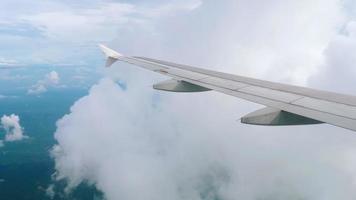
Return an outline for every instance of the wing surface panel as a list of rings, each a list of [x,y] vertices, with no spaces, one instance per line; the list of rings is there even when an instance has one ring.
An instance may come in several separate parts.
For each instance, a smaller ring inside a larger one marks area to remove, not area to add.
[[[145,68],[149,70],[169,76],[177,80],[183,81],[216,91],[270,107],[275,108],[337,126],[356,131],[356,97],[354,96],[322,91],[308,88],[277,83],[219,72],[184,65],[153,59],[141,57],[133,57],[123,56],[117,52],[120,57],[116,59]]]
[[[341,103],[348,105],[356,106],[356,96],[342,94],[331,92],[320,90],[313,89],[305,87],[290,85],[281,83],[277,83],[269,81],[256,79],[252,78],[235,75],[209,70],[193,67],[187,65],[183,65],[154,59],[141,57],[133,57],[138,58],[144,61],[156,62],[160,64],[179,68],[201,73],[210,75],[221,78],[226,80],[230,80],[245,83],[252,85],[264,87],[272,89],[277,90],[299,94],[310,97],[319,98],[325,100]]]

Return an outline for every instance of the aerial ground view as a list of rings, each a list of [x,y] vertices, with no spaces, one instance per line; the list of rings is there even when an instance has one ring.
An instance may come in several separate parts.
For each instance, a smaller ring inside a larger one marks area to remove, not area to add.
[[[148,1],[126,0],[50,0],[46,1],[2,0],[0,4],[0,200],[186,200],[286,200],[355,200],[356,193],[356,0],[274,0],[270,1],[254,0],[152,0]]]

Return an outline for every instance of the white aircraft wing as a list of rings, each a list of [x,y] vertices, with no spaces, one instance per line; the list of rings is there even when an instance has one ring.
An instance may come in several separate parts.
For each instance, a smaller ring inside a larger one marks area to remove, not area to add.
[[[125,56],[103,45],[99,45],[107,58],[106,66],[108,67],[118,60],[142,67],[149,70],[171,77],[173,79],[153,85],[154,89],[176,92],[199,92],[213,90],[220,92],[266,106],[265,108],[255,111],[241,118],[242,123],[261,125],[296,125],[326,123],[356,131],[356,96],[346,95],[312,89],[250,78],[213,71],[159,60],[142,57]]]

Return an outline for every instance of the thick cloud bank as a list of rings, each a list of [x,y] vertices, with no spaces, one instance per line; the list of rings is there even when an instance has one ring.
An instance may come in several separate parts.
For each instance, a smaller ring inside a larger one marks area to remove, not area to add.
[[[313,76],[309,77],[309,83],[314,86],[320,88],[327,90],[331,90],[340,92],[348,94],[356,94],[355,82],[356,70],[355,66],[356,60],[355,52],[356,50],[356,21],[349,21],[345,26],[342,33],[333,38],[327,47],[324,52],[326,59],[324,64],[320,66],[320,70]]]
[[[56,180],[66,179],[68,183],[67,192],[82,182],[94,185],[103,192],[107,199],[125,199],[129,200],[148,199],[154,200],[179,199],[245,199],[249,200],[260,199],[354,199],[356,195],[354,188],[356,160],[354,153],[355,140],[350,135],[325,133],[321,130],[336,130],[328,126],[324,129],[317,126],[267,129],[263,127],[244,126],[234,123],[232,111],[242,105],[233,105],[233,101],[225,100],[228,109],[219,103],[221,97],[217,94],[207,94],[175,96],[176,100],[162,100],[146,88],[131,88],[126,92],[110,79],[104,79],[92,87],[88,95],[77,101],[72,107],[70,113],[58,121],[55,136],[58,143],[52,150],[56,165]],[[179,108],[174,106],[177,102],[181,103]],[[210,108],[205,105],[215,105],[216,108]]]
[[[1,119],[1,124],[6,133],[5,138],[5,142],[6,140],[8,142],[21,140],[28,137],[23,134],[23,129],[20,124],[20,117],[14,114],[9,115],[11,116],[4,115]]]

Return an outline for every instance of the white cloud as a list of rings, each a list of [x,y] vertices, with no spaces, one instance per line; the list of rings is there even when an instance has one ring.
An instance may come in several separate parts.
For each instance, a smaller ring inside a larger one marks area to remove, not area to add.
[[[48,89],[48,87],[58,85],[60,80],[59,74],[55,71],[51,71],[50,73],[46,74],[44,79],[43,80],[39,80],[35,85],[31,86],[32,87],[28,89],[27,93],[33,95],[37,95],[46,92]]]
[[[40,84],[37,84],[33,86],[29,89],[28,89],[27,93],[29,94],[33,94],[35,95],[43,93],[47,91],[47,89],[44,85]]]
[[[17,96],[9,95],[1,95],[0,93],[0,99],[4,99],[13,98],[17,98]]]
[[[57,123],[58,128],[55,134],[59,144],[53,148],[52,152],[56,160],[56,168],[58,172],[58,179],[66,178],[69,182],[69,187],[75,187],[82,181],[86,180],[97,185],[105,194],[108,199],[139,199],[143,198],[150,199],[175,199],[198,197],[200,190],[208,189],[200,182],[207,178],[217,179],[215,185],[226,184],[224,178],[226,169],[217,162],[220,158],[210,157],[215,155],[211,145],[210,138],[206,140],[199,137],[190,137],[184,133],[177,132],[180,128],[175,129],[169,116],[170,111],[161,112],[149,106],[152,102],[151,90],[141,91],[137,90],[126,93],[110,79],[104,79],[90,90],[90,95],[81,99],[71,108],[71,114],[66,116]],[[200,139],[207,144],[201,144],[199,148],[207,152],[202,155],[196,152],[195,142]],[[140,192],[134,191],[133,187],[139,188]],[[194,187],[202,187],[196,191]],[[160,123],[159,127],[153,124]],[[183,125],[177,121],[178,126]],[[142,92],[146,95],[141,96]]]
[[[18,66],[19,64],[16,60],[1,58],[0,56],[0,66]]]
[[[52,85],[58,84],[60,80],[59,75],[56,71],[51,71],[50,73],[46,75],[46,82],[50,83],[48,84],[54,84]]]
[[[309,78],[309,83],[315,87],[324,89],[326,90],[340,92],[348,94],[356,94],[356,88],[353,87],[354,83],[354,78],[356,75],[356,70],[354,66],[356,62],[356,57],[353,55],[356,50],[356,21],[351,21],[346,24],[344,29],[342,33],[333,38],[328,45],[324,52],[325,62],[320,65],[318,71]]]
[[[51,199],[53,199],[55,195],[54,187],[55,187],[52,183],[46,190],[46,195]]]
[[[5,131],[6,132],[5,139],[6,142],[9,142],[21,140],[26,138],[28,137],[23,134],[23,129],[20,124],[20,117],[14,114],[9,115],[11,116],[4,115],[1,119],[1,124]]]
[[[345,155],[345,151],[354,152],[356,141],[352,134],[341,134],[337,128],[319,126],[272,128],[238,125],[234,119],[239,110],[249,104],[238,102],[233,98],[225,98],[222,105],[221,98],[225,96],[214,93],[185,94],[161,94],[158,103],[154,93],[143,84],[133,85],[126,91],[121,90],[119,86],[109,79],[104,79],[90,89],[89,95],[77,101],[73,106],[70,113],[57,122],[55,137],[58,143],[51,152],[55,159],[58,180],[64,179],[68,181],[68,191],[82,182],[93,184],[104,193],[107,199],[214,199],[283,199],[323,199],[327,196],[333,199],[352,199],[356,194],[350,181],[355,180],[356,174],[350,165],[355,166],[354,158],[351,154]]]
[[[188,63],[212,68],[238,74],[246,75],[259,78],[267,78],[274,81],[281,81],[305,85],[310,74],[315,73],[324,60],[323,52],[328,43],[338,34],[346,19],[341,4],[338,0],[316,1],[312,4],[319,6],[308,6],[310,2],[305,0],[295,2],[287,1],[275,1],[267,3],[262,3],[258,1],[225,1],[219,5],[212,1],[206,1],[188,14],[182,13],[174,16],[157,18],[151,21],[149,28],[142,26],[134,26],[130,29],[120,28],[112,45],[124,53],[135,55],[142,55]]]

